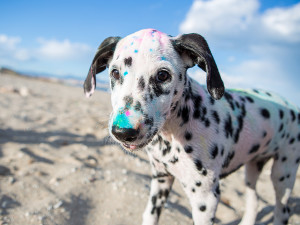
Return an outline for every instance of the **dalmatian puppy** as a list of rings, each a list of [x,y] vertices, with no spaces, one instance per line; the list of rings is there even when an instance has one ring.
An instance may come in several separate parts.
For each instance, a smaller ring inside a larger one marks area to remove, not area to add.
[[[246,205],[245,212],[240,224],[245,225],[255,224],[257,211],[256,183],[265,163],[270,159],[274,159],[271,176],[276,194],[276,204],[274,212],[274,225],[287,224],[290,211],[288,200],[294,185],[296,174],[300,160],[300,110],[275,94],[259,90],[225,90],[216,64],[207,43],[203,37],[194,33],[172,37],[153,29],[144,29],[124,38],[116,37],[109,37],[102,42],[94,58],[84,84],[84,89],[87,96],[92,94],[96,86],[96,75],[108,67],[110,78],[112,111],[109,124],[109,131],[112,137],[127,150],[132,152],[143,149],[147,152],[151,165],[153,177],[151,184],[150,198],[143,215],[143,225],[156,225],[175,178],[179,180],[191,204],[194,225],[214,224],[215,213],[220,196],[219,180],[244,165],[246,169]],[[206,72],[207,89],[188,76],[186,70],[196,65]]]

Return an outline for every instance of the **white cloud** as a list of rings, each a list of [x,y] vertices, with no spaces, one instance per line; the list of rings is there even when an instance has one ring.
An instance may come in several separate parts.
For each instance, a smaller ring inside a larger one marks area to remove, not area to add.
[[[247,29],[252,22],[255,18],[255,14],[259,6],[258,1],[254,0],[215,0],[211,1],[194,1],[194,2],[184,22],[180,26],[180,31],[184,33],[199,31],[204,35],[222,35],[224,38],[224,35],[233,36]]]
[[[6,35],[2,34],[0,34],[0,58],[2,62],[9,62],[10,60],[14,61],[25,61],[29,59],[30,57],[28,50],[23,48],[19,46],[22,40],[20,37],[10,37]]]
[[[265,12],[262,16],[262,22],[264,26],[265,27],[273,34],[278,35],[282,38],[288,41],[295,42],[299,42],[300,40],[300,3],[299,3],[294,6],[289,8],[279,8],[271,9]]]
[[[36,50],[39,55],[39,56],[49,60],[69,60],[80,59],[85,57],[91,53],[92,49],[88,45],[81,43],[77,43],[75,42],[73,43],[66,39],[62,41],[52,40],[47,40],[42,38],[38,38],[38,43],[39,41],[40,47]]]
[[[181,33],[198,32],[209,38],[224,42],[224,39],[230,38],[232,40],[240,39],[241,37],[246,38],[248,42],[267,41],[273,40],[278,41],[279,37],[283,41],[300,42],[300,3],[288,8],[277,8],[269,9],[261,14],[259,11],[260,4],[258,0],[209,0],[211,1],[196,0],[192,5],[185,19],[180,26]]]
[[[294,5],[286,8],[272,8],[265,11],[259,11],[260,2],[257,0],[196,0],[192,5],[184,20],[180,26],[180,32],[185,33],[196,32],[202,34],[208,41],[214,53],[218,66],[222,73],[223,80],[227,87],[236,87],[251,88],[256,87],[278,92],[289,98],[296,99],[298,105],[300,105],[300,100],[295,98],[295,92],[300,96],[297,85],[299,82],[297,75],[300,68],[299,62],[300,55],[299,51],[300,47],[300,3]]]

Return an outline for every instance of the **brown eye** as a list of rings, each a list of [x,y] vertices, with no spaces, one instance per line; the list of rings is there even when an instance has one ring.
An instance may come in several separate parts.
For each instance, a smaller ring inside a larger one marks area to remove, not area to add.
[[[117,69],[113,69],[111,73],[111,76],[117,80],[120,78],[120,75],[118,70]]]
[[[156,81],[162,83],[160,82],[164,82],[170,79],[171,78],[170,74],[166,71],[164,70],[162,70],[158,72],[156,76]]]

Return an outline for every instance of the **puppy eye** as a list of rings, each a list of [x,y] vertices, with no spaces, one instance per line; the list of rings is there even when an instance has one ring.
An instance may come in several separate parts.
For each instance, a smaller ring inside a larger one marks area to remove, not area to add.
[[[113,69],[111,73],[111,76],[117,80],[120,78],[120,75],[118,70],[117,69]]]
[[[163,70],[162,70],[158,72],[156,76],[156,81],[162,83],[160,82],[164,82],[170,79],[171,77],[171,76],[167,71]]]

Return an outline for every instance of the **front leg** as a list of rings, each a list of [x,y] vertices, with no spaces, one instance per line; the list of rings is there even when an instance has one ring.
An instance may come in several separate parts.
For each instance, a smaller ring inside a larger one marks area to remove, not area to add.
[[[163,208],[168,196],[172,186],[174,179],[174,177],[167,172],[164,168],[163,164],[161,164],[157,162],[150,157],[149,157],[151,165],[153,178],[152,176],[150,195],[147,206],[144,212],[143,217],[143,221],[142,225],[157,225],[158,221],[161,211]]]
[[[206,186],[207,184],[203,178],[201,185],[204,187],[192,188],[189,190],[185,190],[189,199],[190,203],[192,207],[192,213],[193,217],[194,225],[209,225],[214,223],[216,210],[219,200],[219,184],[217,183],[213,185],[210,185]],[[196,186],[199,185],[199,181],[196,181]]]
[[[210,168],[205,167],[199,160],[195,160],[195,167],[190,167],[188,172],[186,170],[185,176],[180,177],[179,179],[188,198],[190,202],[192,209],[192,213],[193,217],[194,225],[210,225],[214,223],[215,218],[215,214],[219,200],[220,196],[219,181],[219,174],[214,170]],[[186,164],[183,168],[189,168]]]

